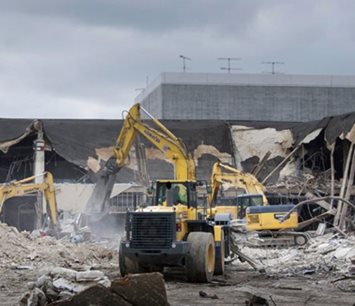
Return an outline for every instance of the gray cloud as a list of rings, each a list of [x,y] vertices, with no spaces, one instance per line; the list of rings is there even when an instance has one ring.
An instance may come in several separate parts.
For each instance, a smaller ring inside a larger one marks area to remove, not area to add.
[[[242,61],[234,64],[243,68],[243,72],[261,72],[270,68],[262,65],[262,61],[275,59],[285,61],[280,70],[287,73],[340,74],[354,74],[355,31],[355,1],[312,0],[288,1],[281,0],[259,1],[239,1],[185,0],[173,1],[53,0],[0,0],[0,101],[2,108],[2,117],[62,117],[119,118],[122,110],[129,107],[138,93],[135,89],[145,87],[146,75],[151,80],[163,71],[181,71],[181,62],[177,55],[182,53],[192,58],[189,67],[191,72],[218,72],[222,63],[217,61],[216,57],[227,56],[241,57]]]
[[[132,0],[119,1],[115,0],[87,0],[83,1],[67,0],[14,0],[12,1],[6,1],[0,4],[0,9],[18,13],[34,15],[38,17],[44,16],[58,19],[89,26],[101,26],[124,27],[136,29],[143,31],[155,31],[160,32],[184,28],[213,26],[214,27],[220,27],[239,32],[238,28],[230,29],[231,25],[244,24],[249,23],[259,6],[266,5],[265,1],[258,0],[250,1],[241,1],[227,0],[223,1],[207,0],[181,0],[177,1],[155,0],[148,1]]]

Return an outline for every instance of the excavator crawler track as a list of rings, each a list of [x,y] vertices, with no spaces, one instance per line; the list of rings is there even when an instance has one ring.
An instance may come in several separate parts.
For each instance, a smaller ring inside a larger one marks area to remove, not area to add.
[[[295,246],[303,246],[307,244],[310,238],[308,234],[299,232],[287,231],[277,231],[279,232],[271,231],[263,231],[258,233],[258,239],[254,242],[247,242],[249,247],[278,248],[285,248]]]

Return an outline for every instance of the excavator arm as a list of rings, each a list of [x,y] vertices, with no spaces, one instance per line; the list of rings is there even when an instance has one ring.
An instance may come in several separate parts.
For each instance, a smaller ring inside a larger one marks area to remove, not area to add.
[[[3,205],[6,199],[20,196],[34,192],[39,191],[43,193],[47,203],[49,211],[51,222],[54,227],[58,227],[58,214],[53,177],[50,172],[45,172],[41,175],[43,175],[44,179],[42,183],[33,183],[33,181],[36,177],[34,176],[26,178],[25,179],[13,182],[0,186],[0,213],[2,213]]]
[[[264,205],[268,203],[265,194],[265,187],[259,182],[255,176],[249,173],[246,173],[227,165],[220,162],[216,162],[213,167],[211,178],[211,187],[212,191],[209,195],[208,200],[210,207],[216,198],[221,185],[224,183],[226,183],[237,188],[243,189],[247,194],[261,194],[263,198]]]
[[[151,115],[138,103],[131,107],[126,116],[119,134],[116,141],[113,151],[114,166],[111,159],[107,162],[105,167],[100,173],[92,194],[86,206],[86,214],[91,215],[96,215],[96,220],[100,219],[107,211],[109,198],[114,184],[115,174],[124,166],[137,135],[141,135],[151,143],[164,154],[165,158],[173,163],[174,167],[174,176],[176,180],[195,180],[195,165],[192,157],[187,152],[184,143],[169,130],[158,120]],[[142,111],[152,120],[150,125],[143,122],[141,116]]]
[[[164,154],[165,158],[173,163],[175,171],[174,175],[177,180],[195,180],[195,168],[193,160],[187,153],[185,146],[182,141],[178,138],[159,121],[152,116],[139,104],[135,104],[128,113],[126,117],[122,128],[118,136],[113,152],[116,159],[117,166],[120,168],[124,166],[125,161],[134,142],[138,133],[145,138]],[[141,117],[141,110],[148,116],[159,130],[156,129],[142,122]]]

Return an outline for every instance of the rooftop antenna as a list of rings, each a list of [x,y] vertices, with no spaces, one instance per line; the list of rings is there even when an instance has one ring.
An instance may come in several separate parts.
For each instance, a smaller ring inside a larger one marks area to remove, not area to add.
[[[144,89],[143,87],[139,88],[136,88],[133,90],[142,92],[148,87],[149,83],[149,77],[147,74],[146,78],[145,82],[146,80],[146,86]]]
[[[240,68],[231,68],[231,61],[236,60],[241,60],[241,58],[224,57],[220,57],[222,58],[217,58],[217,60],[222,60],[227,61],[227,67],[220,67],[221,70],[226,70],[229,74],[231,71],[232,70],[243,70]]]
[[[275,70],[275,65],[278,65],[285,64],[284,62],[274,61],[269,61],[265,62],[262,62],[262,64],[267,64],[271,65],[271,74],[275,74],[276,73]]]
[[[186,72],[186,60],[190,60],[192,59],[183,55],[178,56],[183,60],[183,72]]]

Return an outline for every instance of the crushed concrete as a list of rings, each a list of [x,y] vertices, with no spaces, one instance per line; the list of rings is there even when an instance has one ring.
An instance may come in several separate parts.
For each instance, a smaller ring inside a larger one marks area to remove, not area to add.
[[[63,299],[66,299],[91,287],[96,285],[100,285],[109,288],[111,284],[110,280],[106,277],[102,271],[95,270],[85,271],[77,271],[70,269],[59,267],[49,268],[47,273],[40,276],[36,282],[27,284],[31,291],[24,294],[20,301],[20,305],[44,305],[47,303]]]
[[[27,232],[18,232],[16,228],[7,226],[6,224],[0,224],[0,268],[29,269],[36,267],[56,266],[69,267],[77,265],[86,265],[92,267],[101,267],[106,265],[111,266],[113,262],[118,262],[116,251],[97,244],[89,243],[83,243],[79,245],[75,245],[71,243],[59,240],[49,236],[39,237],[33,236]]]
[[[168,305],[165,284],[163,277],[160,273],[154,273],[130,275],[123,278],[117,278],[111,282],[101,271],[91,271],[79,272],[74,270],[57,268],[49,273],[40,277],[31,291],[24,294],[20,301],[20,306],[65,305],[69,306],[90,305],[103,306],[107,305],[118,306],[125,305],[129,306],[138,305],[152,305],[163,306]]]
[[[256,261],[261,263],[268,275],[280,275],[289,276],[315,274],[319,275],[330,274],[334,277],[348,275],[353,266],[352,259],[355,255],[355,237],[351,236],[346,238],[341,237],[336,234],[329,233],[325,235],[312,238],[308,244],[303,247],[294,247],[282,249],[257,248],[251,247],[242,247],[241,251]]]

